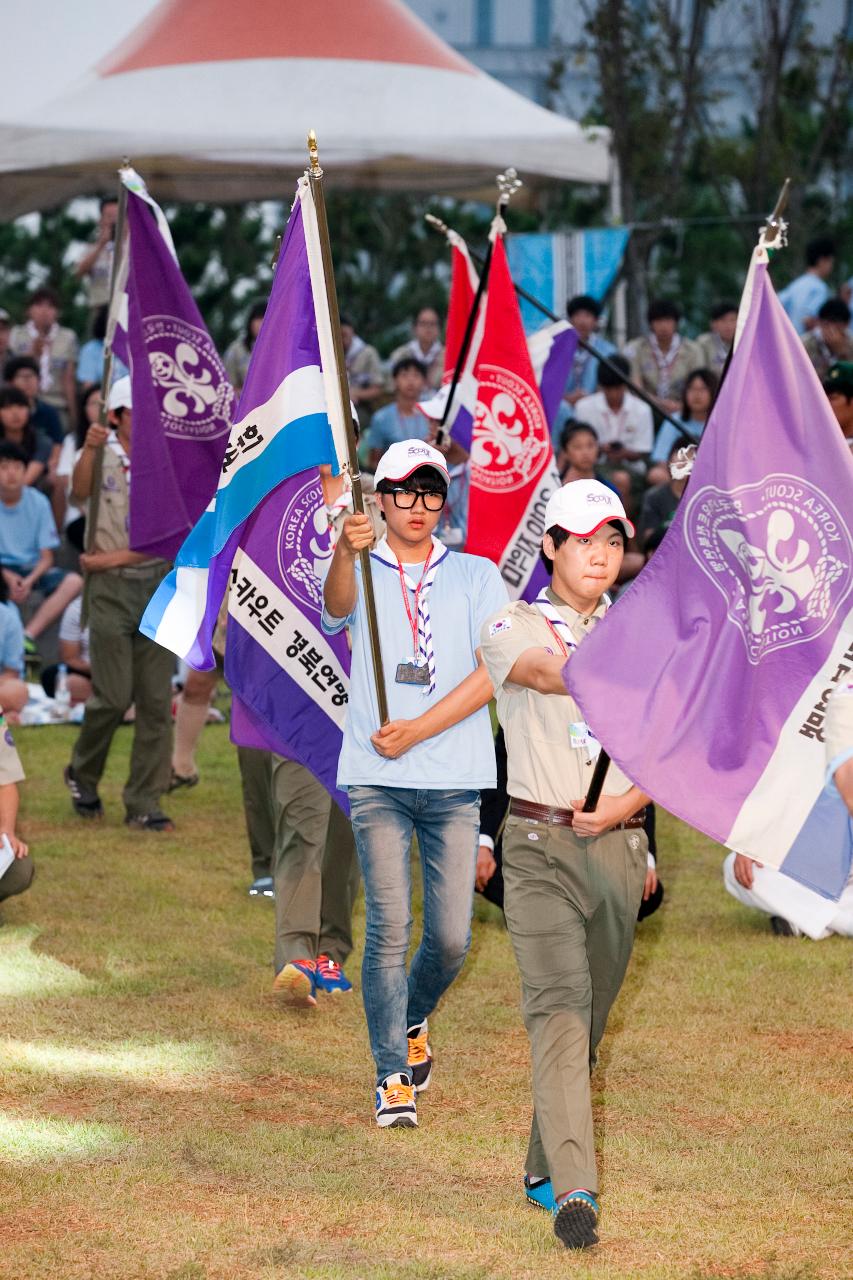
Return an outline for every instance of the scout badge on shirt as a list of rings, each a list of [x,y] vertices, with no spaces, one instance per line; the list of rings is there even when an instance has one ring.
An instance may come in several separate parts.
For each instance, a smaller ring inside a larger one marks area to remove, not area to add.
[[[429,666],[424,662],[419,662],[414,658],[409,661],[398,663],[395,679],[396,683],[420,686],[428,685],[430,681]]]

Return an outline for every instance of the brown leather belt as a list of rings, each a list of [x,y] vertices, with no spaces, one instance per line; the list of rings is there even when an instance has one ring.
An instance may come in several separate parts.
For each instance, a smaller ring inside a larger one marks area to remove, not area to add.
[[[543,822],[547,824],[572,828],[573,824],[574,811],[560,808],[546,806],[510,797],[510,811],[511,815]],[[644,826],[646,811],[644,807],[624,821],[607,830],[616,830],[638,828]]]

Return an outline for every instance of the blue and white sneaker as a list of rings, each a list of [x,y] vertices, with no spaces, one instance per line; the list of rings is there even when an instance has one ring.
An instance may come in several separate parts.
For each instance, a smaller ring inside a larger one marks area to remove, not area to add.
[[[376,1088],[376,1122],[379,1127],[418,1127],[415,1090],[409,1077],[401,1072],[387,1076]]]
[[[316,966],[314,960],[298,959],[286,963],[276,975],[273,985],[273,990],[284,995],[290,1004],[298,1007],[307,1008],[316,1007]]]
[[[560,1197],[553,1210],[553,1225],[556,1236],[567,1249],[584,1249],[599,1244],[599,1239],[596,1230],[600,1210],[597,1202],[592,1193],[584,1189],[576,1189]]]
[[[534,1206],[553,1213],[555,1206],[555,1202],[552,1183],[550,1178],[532,1180],[526,1173],[524,1179],[524,1191],[527,1202]]]
[[[334,995],[352,992],[352,983],[348,980],[341,967],[326,954],[318,956],[316,964],[316,985],[318,991]]]
[[[250,886],[248,892],[249,896],[254,897],[259,896],[273,899],[275,897],[273,876],[263,876],[255,879]]]

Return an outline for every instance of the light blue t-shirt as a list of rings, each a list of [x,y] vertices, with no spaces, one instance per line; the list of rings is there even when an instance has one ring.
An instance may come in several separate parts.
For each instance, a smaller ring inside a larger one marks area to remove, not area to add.
[[[425,698],[422,687],[395,683],[397,664],[411,660],[414,639],[403,601],[398,568],[371,556],[371,562],[390,719],[414,719],[437,703],[476,669],[481,627],[488,617],[503,608],[509,595],[496,566],[484,558],[462,553],[446,555],[438,570],[429,597],[436,680],[436,690]],[[380,727],[369,641],[365,625],[360,565],[356,566],[359,601],[348,619],[332,619],[324,609],[322,627],[331,635],[350,625],[352,642],[352,665],[349,701],[337,776],[339,788],[361,785],[431,790],[478,790],[497,786],[493,734],[487,706],[446,731],[414,746],[400,758],[391,760],[377,754],[369,738]],[[403,566],[416,583],[424,565]],[[410,608],[413,604],[413,592],[408,592]]]
[[[821,306],[830,296],[830,288],[823,279],[811,272],[805,272],[794,280],[778,294],[779,300],[800,336],[806,332],[805,319],[810,316],[816,316]]]
[[[46,496],[28,486],[24,486],[19,503],[9,507],[0,500],[0,565],[16,568],[32,568],[37,562],[42,550],[57,548],[60,543],[49,501]]]
[[[23,626],[19,612],[15,604],[11,602],[0,603],[0,671],[14,670],[21,676],[24,671],[24,641]]]
[[[598,377],[599,363],[591,353],[579,346],[575,353],[565,388],[567,394],[581,389],[587,394],[594,394],[598,389]],[[617,353],[617,347],[598,333],[593,333],[587,342],[599,353],[608,357]]]
[[[83,345],[80,351],[76,371],[76,380],[80,385],[95,384],[100,384],[103,376],[103,359],[104,343],[102,339],[92,338]],[[129,374],[127,367],[114,354],[112,365],[112,383]]]
[[[396,403],[390,403],[377,411],[370,420],[369,439],[370,448],[383,452],[389,448],[391,444],[410,439],[426,440],[429,428],[428,418],[416,408],[411,416],[405,416],[400,413]]]

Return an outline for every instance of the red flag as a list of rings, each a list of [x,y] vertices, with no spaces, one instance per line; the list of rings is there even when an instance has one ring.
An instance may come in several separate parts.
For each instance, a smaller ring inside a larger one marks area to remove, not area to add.
[[[450,381],[456,366],[462,346],[464,335],[478,286],[478,275],[470,257],[466,243],[456,232],[450,231],[447,238],[451,246],[451,281],[446,331],[444,382]]]
[[[466,551],[487,557],[498,565],[513,597],[535,595],[539,586],[537,570],[546,500],[560,482],[556,472],[548,424],[529,353],[518,304],[508,267],[502,236],[496,236],[489,279],[484,332],[477,363],[478,391],[471,452],[471,480]]]

